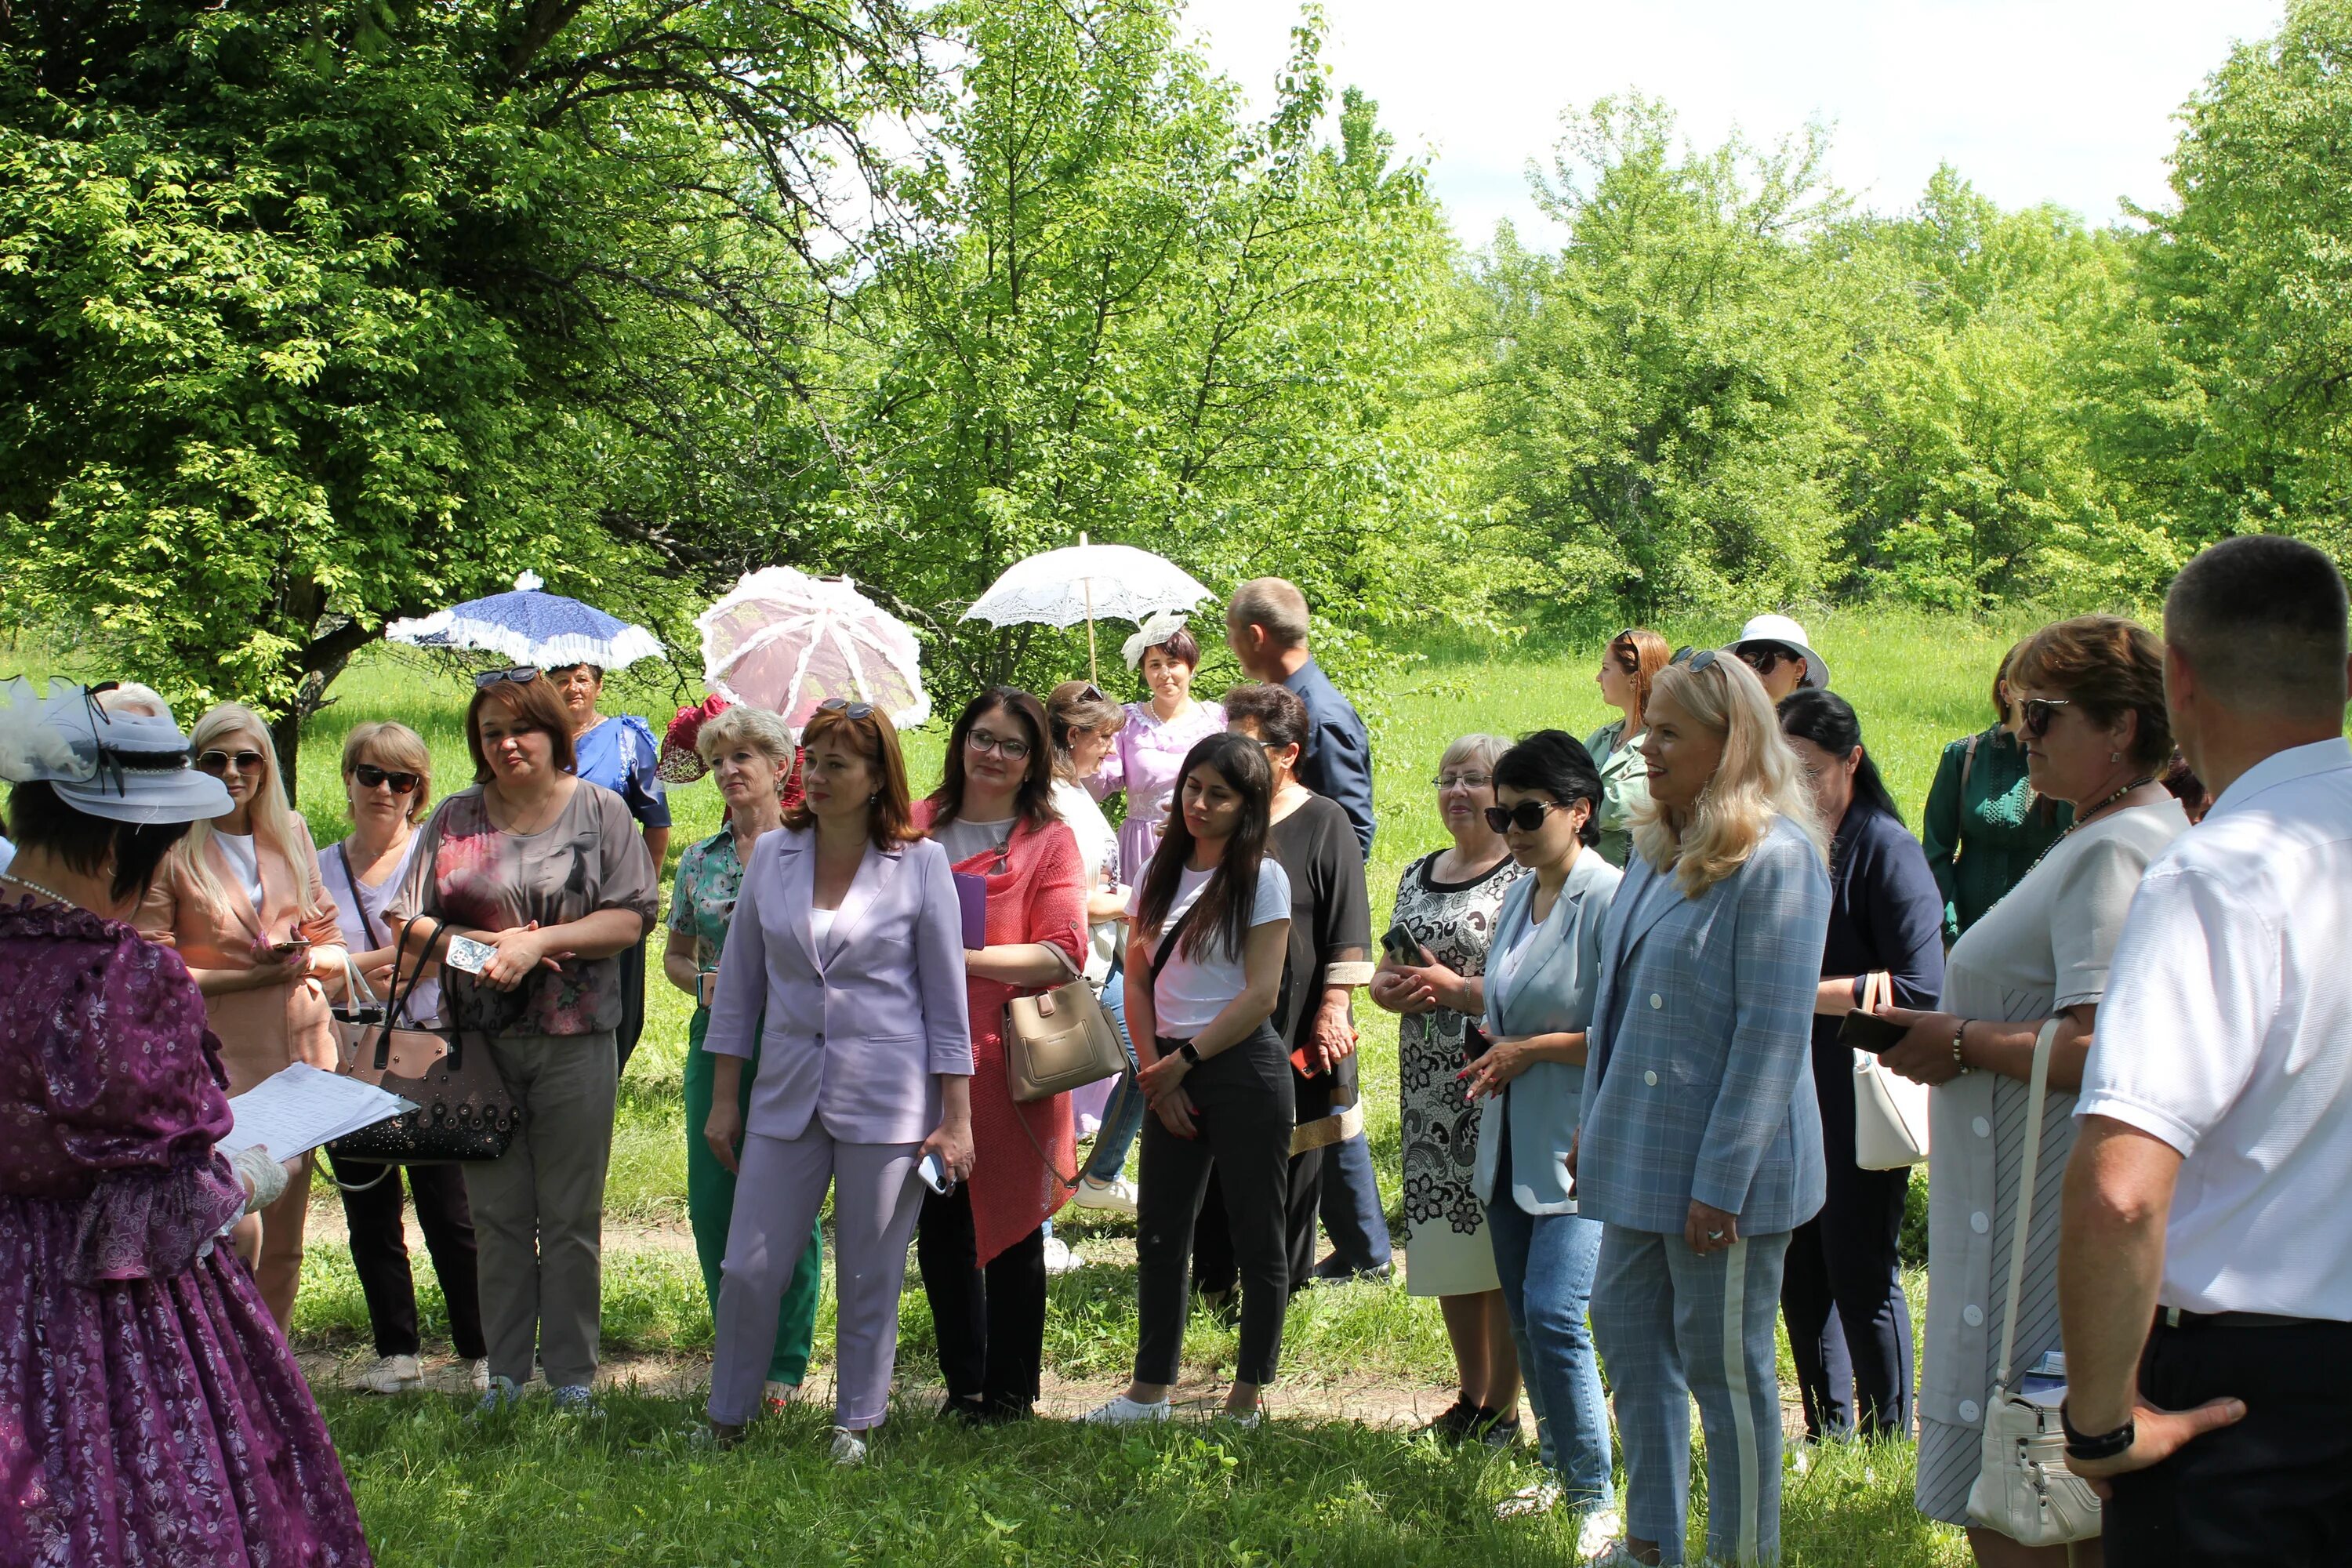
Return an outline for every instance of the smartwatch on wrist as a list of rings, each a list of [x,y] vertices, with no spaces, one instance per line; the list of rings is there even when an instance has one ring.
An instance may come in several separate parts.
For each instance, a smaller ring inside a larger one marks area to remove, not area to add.
[[[2059,1412],[2068,1458],[2094,1462],[2116,1457],[2129,1450],[2136,1440],[2135,1418],[2127,1417],[2118,1428],[2105,1434],[2085,1435],[2074,1426],[2065,1405],[2063,1401]]]
[[[1179,1046],[1177,1055],[1185,1061],[1189,1068],[1196,1068],[1201,1065],[1202,1059],[1193,1042],[1187,1039]]]

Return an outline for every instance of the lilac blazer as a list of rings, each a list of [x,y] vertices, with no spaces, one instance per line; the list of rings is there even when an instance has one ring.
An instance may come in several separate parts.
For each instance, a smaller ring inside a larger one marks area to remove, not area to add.
[[[815,859],[814,832],[781,828],[759,838],[745,873],[719,970],[704,1050],[740,1058],[759,1055],[746,1131],[778,1139],[797,1139],[814,1119],[836,1141],[859,1143],[918,1143],[936,1129],[942,1112],[937,1076],[973,1072],[959,905],[946,853],[938,843],[920,839],[887,852],[868,847],[824,944],[814,942],[810,917]]]

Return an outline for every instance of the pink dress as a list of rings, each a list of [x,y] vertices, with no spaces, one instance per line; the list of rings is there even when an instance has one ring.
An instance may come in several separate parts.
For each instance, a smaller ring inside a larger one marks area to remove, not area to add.
[[[371,1561],[348,1483],[310,1391],[247,1268],[216,1233],[243,1210],[242,1192],[214,1144],[233,1123],[203,999],[180,957],[118,921],[29,900],[0,910],[0,1568],[166,1563],[176,1568],[351,1568]]]
[[[1197,702],[1192,711],[1162,724],[1144,701],[1124,704],[1129,720],[1097,773],[1083,782],[1097,801],[1122,788],[1126,794],[1125,816],[1119,830],[1118,877],[1125,885],[1139,883],[1158,842],[1164,810],[1171,799],[1183,759],[1202,738],[1224,731],[1227,719],[1220,704]]]

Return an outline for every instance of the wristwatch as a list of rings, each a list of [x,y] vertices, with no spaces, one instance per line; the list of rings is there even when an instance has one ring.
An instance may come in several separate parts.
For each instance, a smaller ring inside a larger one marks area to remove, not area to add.
[[[1202,1058],[1193,1042],[1187,1039],[1180,1045],[1176,1054],[1186,1062],[1189,1068],[1196,1068],[1201,1065]]]
[[[2136,1440],[2136,1420],[2128,1416],[2119,1428],[2105,1434],[2088,1435],[2081,1433],[2074,1425],[2063,1400],[2060,1412],[2066,1455],[2070,1458],[2092,1462],[2115,1458],[2129,1450]]]

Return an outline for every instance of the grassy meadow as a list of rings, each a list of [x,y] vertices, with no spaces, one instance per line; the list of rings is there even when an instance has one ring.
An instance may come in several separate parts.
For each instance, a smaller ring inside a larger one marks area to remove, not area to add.
[[[383,1563],[1567,1563],[1575,1542],[1549,1523],[1494,1521],[1492,1502],[1533,1478],[1532,1457],[1451,1453],[1389,1430],[1310,1415],[1284,1419],[1285,1396],[1317,1412],[1316,1389],[1370,1384],[1419,1392],[1429,1414],[1449,1399],[1450,1358],[1436,1305],[1382,1285],[1303,1293],[1291,1312],[1272,1426],[1251,1434],[1179,1424],[1150,1435],[1098,1434],[1054,1421],[978,1436],[941,1428],[914,1412],[896,1423],[865,1471],[837,1474],[824,1462],[822,1413],[796,1409],[736,1454],[713,1458],[686,1446],[699,1402],[622,1391],[591,1419],[561,1417],[539,1404],[483,1428],[466,1424],[461,1403],[432,1397],[388,1400],[320,1390]],[[1593,682],[1598,646],[1432,648],[1401,657],[1358,698],[1374,725],[1381,830],[1369,876],[1376,922],[1384,918],[1402,868],[1443,841],[1428,780],[1445,744],[1462,732],[1564,728],[1580,736],[1610,718]],[[708,1353],[711,1331],[685,1226],[679,1071],[689,1007],[655,967],[647,1035],[623,1086],[609,1194],[604,1331],[608,1353],[677,1361]],[[1895,795],[1915,819],[1943,743],[1988,721],[1990,670],[2015,629],[1883,615],[1835,614],[1809,622]],[[1908,1450],[1850,1448],[1822,1456],[1787,1482],[1785,1542],[1789,1563],[1906,1568],[1965,1561],[1958,1536],[1911,1510]],[[364,719],[398,718],[426,734],[443,792],[471,775],[459,728],[467,686],[448,668],[384,650],[346,673],[304,743],[300,799],[322,844],[345,832],[336,763],[344,731]],[[1054,1282],[1045,1352],[1051,1374],[1116,1388],[1134,1347],[1130,1225],[1068,1210],[1058,1233],[1098,1260]],[[302,1349],[355,1352],[365,1346],[367,1321],[331,1192],[320,1184],[295,1331]],[[1363,1023],[1367,1116],[1386,1197],[1398,1200],[1394,1021],[1369,1007]],[[929,1312],[912,1280],[902,1308],[901,1383],[920,1385],[933,1376]],[[658,731],[679,699],[667,671],[658,679],[615,678],[605,708],[644,712]],[[718,795],[708,782],[674,789],[671,857],[718,824]],[[1202,1312],[1187,1335],[1187,1361],[1203,1376],[1232,1363],[1234,1331]],[[908,741],[917,789],[936,780],[943,719]],[[416,1264],[429,1352],[446,1344],[438,1291],[421,1255]],[[1717,641],[1736,627],[1668,625],[1670,641]],[[1219,651],[1197,687],[1213,697],[1231,676]],[[830,1291],[817,1330],[819,1363],[830,1362]]]

